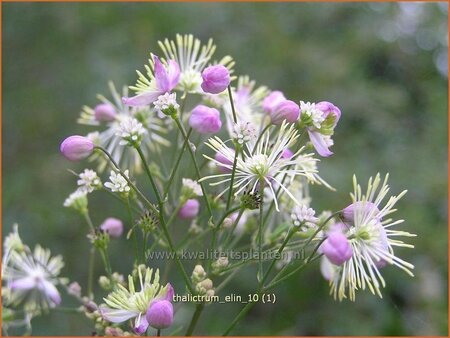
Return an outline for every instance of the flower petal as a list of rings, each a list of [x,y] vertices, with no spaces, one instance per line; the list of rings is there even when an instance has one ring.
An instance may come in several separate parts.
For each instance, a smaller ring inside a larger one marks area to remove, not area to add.
[[[103,305],[101,305],[99,309],[101,314],[104,319],[110,322],[115,323],[120,323],[132,318],[133,318],[139,315],[139,312],[135,311],[126,310],[120,309],[113,309]]]
[[[21,278],[13,281],[9,284],[9,288],[10,288],[13,290],[17,289],[20,290],[29,290],[36,287],[36,282],[34,278],[29,276],[27,277]]]
[[[125,105],[132,106],[141,106],[150,104],[156,100],[162,93],[163,92],[157,91],[149,91],[137,95],[133,97],[124,97],[123,96],[122,101]]]
[[[314,147],[319,154],[320,155],[324,157],[328,157],[334,154],[331,152],[328,148],[328,146],[325,139],[323,135],[318,132],[314,131],[308,130],[309,137]]]

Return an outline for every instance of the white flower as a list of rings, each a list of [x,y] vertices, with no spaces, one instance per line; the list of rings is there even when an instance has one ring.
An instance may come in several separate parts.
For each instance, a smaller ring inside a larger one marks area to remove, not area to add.
[[[392,229],[392,227],[403,222],[403,220],[394,221],[390,218],[384,218],[395,211],[394,207],[396,203],[406,192],[405,190],[397,196],[391,196],[384,206],[380,205],[390,189],[387,184],[388,174],[382,183],[378,173],[374,179],[370,178],[366,194],[362,193],[361,187],[357,182],[356,177],[353,177],[354,191],[351,195],[353,203],[358,203],[359,207],[354,208],[353,226],[349,226],[346,235],[352,247],[353,255],[351,259],[338,267],[334,273],[330,275],[331,293],[340,300],[349,296],[350,300],[355,300],[355,290],[368,288],[372,293],[382,297],[380,287],[385,287],[385,282],[379,270],[385,263],[397,266],[413,277],[411,270],[415,266],[395,256],[393,246],[414,248],[414,245],[406,244],[397,238],[401,236],[412,237],[416,235],[406,232]]]
[[[257,136],[256,129],[254,125],[250,122],[243,122],[239,123],[236,123],[233,128],[232,138],[241,145],[250,141],[252,141],[256,140]]]
[[[101,188],[101,183],[100,179],[95,171],[90,169],[85,169],[84,172],[79,174],[79,180],[77,181],[78,189],[85,192],[90,193],[97,189]]]
[[[301,120],[305,120],[307,117],[310,121],[310,122],[315,128],[320,129],[321,127],[322,122],[325,120],[324,113],[320,110],[315,107],[315,103],[300,101]]]
[[[61,301],[60,295],[55,286],[58,282],[57,276],[64,265],[61,256],[51,257],[50,251],[43,248],[37,245],[33,253],[25,246],[23,250],[19,251],[15,250],[9,252],[9,258],[5,261],[6,266],[2,267],[2,280],[6,282],[6,292],[3,293],[4,305],[11,306],[16,306],[23,303],[26,311],[37,311],[58,305]],[[14,236],[18,236],[17,232]]]
[[[147,160],[151,153],[161,152],[161,146],[167,147],[171,143],[164,137],[167,133],[167,129],[163,120],[157,116],[156,111],[146,107],[130,107],[122,103],[122,96],[126,97],[128,93],[127,87],[124,87],[122,93],[119,94],[113,84],[109,83],[112,99],[111,101],[100,95],[98,97],[102,103],[107,103],[113,106],[117,114],[115,120],[100,124],[107,127],[103,130],[90,133],[87,137],[92,140],[94,144],[105,148],[112,156],[115,161],[122,167],[128,168],[133,173],[138,173],[142,171],[142,163],[138,153],[133,149],[121,144],[122,139],[121,135],[117,135],[117,131],[121,122],[129,117],[138,118],[147,132],[142,136],[141,148]],[[94,109],[85,106],[77,122],[86,125],[101,125],[95,120]],[[103,154],[98,154],[94,153],[91,158],[99,161],[98,171],[102,171],[108,166],[108,162]]]
[[[189,197],[202,196],[203,196],[203,193],[200,185],[195,181],[191,179],[185,178],[183,178],[182,181],[183,188],[185,192],[186,195],[189,195]]]
[[[164,94],[159,96],[157,100],[153,103],[157,112],[164,115],[164,111],[172,107],[172,109],[176,110],[180,107],[176,100],[176,93],[166,93]]]
[[[303,205],[301,206],[296,206],[292,212],[291,217],[292,221],[295,226],[299,227],[303,225],[310,228],[316,226],[318,221],[318,218],[314,216],[315,214],[315,210],[306,206],[307,205]]]
[[[183,35],[177,34],[175,41],[166,39],[163,41],[158,41],[159,46],[163,52],[165,59],[175,60],[178,64],[180,68],[180,79],[177,88],[184,92],[196,92],[203,93],[203,92],[200,86],[202,82],[201,74],[203,70],[210,62],[216,48],[212,39],[209,39],[207,44],[202,45],[200,40],[191,35]],[[227,67],[231,73],[233,72],[234,60],[229,56],[225,56],[218,63]]]
[[[143,135],[147,132],[141,123],[136,119],[132,117],[123,118],[119,125],[117,130],[116,135],[121,137],[122,139],[119,144],[122,145],[126,145],[133,146],[138,145],[141,143]]]
[[[138,268],[140,291],[136,291],[132,275],[128,275],[128,289],[117,283],[117,288],[104,299],[106,304],[99,307],[102,317],[106,320],[113,323],[121,323],[134,318],[133,329],[136,333],[141,334],[145,332],[149,325],[145,317],[146,312],[151,302],[157,298],[163,298],[172,301],[173,291],[170,283],[163,287],[159,284],[159,272],[157,269],[153,277],[153,270],[148,268],[145,271],[145,277],[142,276],[141,268]]]
[[[78,189],[74,192],[70,194],[68,198],[65,199],[63,206],[66,207],[70,207],[76,210],[80,211],[84,211],[87,206],[87,191]]]
[[[283,123],[277,136],[274,141],[269,140],[269,135],[267,132],[254,150],[254,155],[250,154],[245,151],[243,157],[239,156],[236,162],[235,178],[233,187],[235,196],[248,189],[252,194],[259,189],[259,184],[262,180],[270,190],[275,204],[276,210],[279,211],[279,207],[276,193],[274,187],[279,187],[297,204],[299,204],[297,200],[281,181],[285,174],[292,178],[299,176],[306,176],[306,172],[298,165],[299,161],[303,161],[303,156],[312,156],[312,154],[300,156],[303,148],[300,149],[289,159],[281,157],[284,150],[297,141],[298,134],[293,125],[288,126],[286,123]],[[214,137],[209,139],[206,145],[227,159],[228,163],[233,163],[235,155],[233,151],[218,137]],[[210,176],[202,178],[202,180],[215,179],[219,179],[219,181],[209,184],[213,186],[227,182],[231,180],[233,164],[225,164],[205,155],[203,156],[220,166],[227,168],[230,172]],[[220,196],[228,190],[228,188],[218,195]]]
[[[110,182],[103,183],[105,187],[108,188],[113,192],[128,193],[130,190],[130,185],[129,187],[127,180],[119,173],[114,172],[116,171],[111,171],[110,174],[110,178],[109,176]],[[129,171],[128,169],[124,171],[125,176],[129,179]]]

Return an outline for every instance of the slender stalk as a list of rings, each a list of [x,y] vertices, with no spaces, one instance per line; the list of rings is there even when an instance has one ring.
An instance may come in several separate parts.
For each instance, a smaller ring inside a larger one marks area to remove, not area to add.
[[[157,335],[158,337],[161,336],[161,329],[157,329]]]
[[[185,336],[191,336],[197,323],[204,308],[204,304],[202,303],[196,305],[196,308],[190,323],[188,328],[185,334]]]
[[[230,101],[231,110],[232,110],[233,119],[234,123],[237,123],[237,118],[234,106],[233,98],[232,95],[231,86],[229,85],[227,89],[228,89],[228,93]]]
[[[89,260],[88,267],[88,276],[87,291],[87,295],[89,299],[93,299],[93,279],[94,275],[95,257],[95,248],[92,246],[90,250]]]
[[[260,185],[260,194],[261,200],[260,205],[259,220],[258,241],[259,266],[258,271],[257,278],[260,282],[263,278],[263,273],[264,275],[263,268],[262,253],[263,231],[263,220],[264,212],[263,208],[264,204],[264,184],[265,182],[262,178],[259,183]]]
[[[231,204],[231,201],[233,193],[233,188],[235,175],[237,162],[239,151],[239,147],[235,147],[235,152],[232,170],[231,174],[229,192],[226,206],[226,210],[228,210]]]
[[[82,213],[85,219],[93,234],[95,233],[95,228],[91,219],[88,211],[86,209],[86,211]]]
[[[290,230],[287,235],[285,239],[280,247],[277,252],[279,256],[280,255],[281,255],[284,249],[288,242],[295,233],[297,231],[291,230]],[[274,258],[269,266],[269,267],[265,274],[260,283],[260,287],[262,287],[264,284],[275,264],[277,260],[278,259]]]
[[[189,139],[185,131],[183,126],[180,121],[178,117],[175,117],[174,120],[182,135],[184,139],[187,144],[188,150],[192,159],[195,169],[198,180],[202,179],[201,178],[200,170],[194,152],[189,144]],[[199,183],[201,187],[206,206],[209,214],[212,219],[213,214],[212,210],[207,194],[207,192],[204,186],[203,182],[199,182]]]
[[[133,220],[130,203],[129,197],[127,197],[127,209],[130,225],[130,227],[133,227],[132,232],[133,230],[133,237],[134,257],[134,263],[139,262],[139,252],[137,234],[136,230],[133,226]],[[145,254],[144,256],[144,262],[145,260]]]
[[[228,247],[228,246],[231,241],[233,232],[234,232],[245,210],[241,208],[237,217],[235,221],[234,221],[229,233],[228,234],[227,238],[224,245],[225,248]]]
[[[188,141],[184,140],[182,147],[171,173],[166,187],[164,193],[164,199],[166,199],[168,194],[169,194],[170,188],[174,180],[175,175],[177,171],[186,147],[187,146],[187,142]],[[187,138],[188,140],[192,132],[192,128],[190,128],[187,134]]]
[[[248,302],[241,310],[235,318],[222,335],[223,336],[227,336],[233,329],[237,324],[248,312],[256,303],[254,302]],[[258,292],[258,295],[260,295],[260,292]]]
[[[137,151],[140,157],[142,162],[143,162],[144,168],[149,179],[155,194],[155,196],[159,205],[161,213],[162,211],[162,200],[160,195],[159,190],[155,182],[148,166],[144,155],[140,146],[138,145],[134,147]]]

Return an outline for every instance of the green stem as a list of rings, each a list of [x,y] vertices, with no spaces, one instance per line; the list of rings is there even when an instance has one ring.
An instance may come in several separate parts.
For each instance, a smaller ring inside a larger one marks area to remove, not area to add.
[[[184,140],[182,148],[179,154],[171,173],[166,187],[164,193],[164,198],[166,199],[169,193],[170,188],[174,180],[175,175],[178,169],[187,144],[186,140]],[[188,140],[192,132],[192,128],[190,128],[187,134],[187,138]]]
[[[192,148],[189,144],[189,139],[185,131],[183,126],[177,116],[176,118],[175,116],[174,120],[183,136],[184,140],[187,144],[188,150],[192,159],[196,172],[196,174],[199,181],[201,177],[201,176],[197,161],[194,153]],[[206,206],[209,214],[211,218],[213,218],[213,214],[211,206],[208,197],[207,192],[204,186],[203,182],[199,182],[199,183],[201,187]]]
[[[89,299],[93,299],[93,279],[94,275],[95,257],[95,248],[92,246],[90,250],[89,260],[88,267],[88,278],[87,291],[87,295]]]
[[[248,302],[241,310],[235,318],[222,335],[223,336],[227,336],[237,324],[248,312],[256,303],[254,302]],[[260,292],[257,293],[260,294]]]
[[[130,225],[131,228],[132,226],[133,236],[134,258],[134,263],[140,262],[139,261],[139,254],[138,241],[136,229],[133,226],[133,219],[131,210],[130,201],[129,197],[127,197],[127,209]]]
[[[261,200],[260,205],[259,220],[258,241],[259,266],[258,271],[257,278],[260,282],[263,278],[263,273],[264,275],[263,268],[262,252],[263,232],[263,219],[264,213],[263,215],[264,197],[264,184],[265,182],[262,178],[259,183],[260,185],[260,190],[259,188]]]
[[[190,323],[188,328],[185,334],[185,336],[191,336],[197,323],[204,308],[204,304],[202,303],[196,305],[196,308]]]
[[[231,174],[229,192],[226,206],[226,210],[228,210],[231,204],[231,201],[233,193],[233,188],[235,175],[237,162],[239,151],[239,147],[235,147],[235,152],[232,170]]]
[[[280,255],[281,255],[284,249],[288,242],[295,233],[296,232],[296,228],[295,230],[289,230],[289,231],[285,239],[280,247],[277,252],[279,256]],[[260,287],[262,287],[264,284],[275,264],[277,260],[278,259],[274,258],[271,263],[268,269],[265,274],[260,283]]]
[[[234,123],[237,123],[237,118],[234,106],[233,98],[232,95],[231,86],[229,85],[227,89],[228,89],[228,93],[230,101],[231,110],[232,110],[233,119]]]
[[[149,179],[155,194],[158,203],[160,208],[160,212],[163,212],[162,207],[162,200],[160,195],[159,190],[154,180],[147,163],[144,155],[140,146],[136,144],[135,148],[137,151],[140,157],[142,162],[143,162],[144,168]]]
[[[236,228],[245,210],[241,208],[237,217],[235,221],[234,221],[229,233],[228,234],[227,238],[224,245],[224,248],[227,248],[232,239],[232,235]]]

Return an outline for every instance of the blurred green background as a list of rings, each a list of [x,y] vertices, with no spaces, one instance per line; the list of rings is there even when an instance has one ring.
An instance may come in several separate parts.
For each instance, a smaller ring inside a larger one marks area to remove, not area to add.
[[[317,209],[339,209],[348,204],[353,172],[365,183],[371,174],[390,172],[392,192],[409,191],[399,204],[397,218],[405,218],[404,229],[419,234],[413,241],[415,249],[398,250],[400,255],[416,265],[414,279],[393,268],[384,269],[388,285],[383,300],[361,291],[355,303],[334,301],[328,294],[328,285],[320,275],[318,265],[277,288],[277,304],[256,306],[233,333],[239,335],[447,335],[447,56],[447,3],[197,3],[6,3],[3,8],[3,237],[17,221],[24,240],[31,245],[39,243],[64,256],[66,264],[63,274],[85,286],[88,249],[85,225],[78,215],[63,207],[62,202],[75,186],[74,178],[66,169],[83,170],[83,164],[68,163],[59,154],[59,142],[69,134],[85,134],[90,130],[75,123],[82,104],[95,105],[97,93],[108,93],[107,81],[112,80],[118,85],[135,83],[135,69],[142,69],[150,51],[158,51],[156,40],[175,37],[175,33],[192,33],[204,40],[212,36],[218,47],[216,57],[229,54],[236,58],[236,74],[248,74],[259,83],[285,92],[286,96],[296,101],[331,101],[340,107],[343,114],[335,135],[334,156],[323,160],[320,166],[322,176],[339,190],[334,194],[317,188],[313,192],[313,206]],[[81,316],[53,312],[35,320],[33,335],[91,335],[92,324]],[[219,334],[240,308],[238,304],[213,305],[204,313],[196,334]],[[93,216],[95,223],[110,215],[120,217],[124,215],[115,201],[99,196],[90,203],[103,209]],[[112,262],[121,273],[127,274],[131,260],[127,244],[113,243]],[[241,274],[249,282],[232,284],[228,290],[242,295],[255,290],[253,270]],[[194,306],[187,305],[177,313],[177,325],[189,320]],[[75,305],[71,299],[65,298],[66,305]]]

